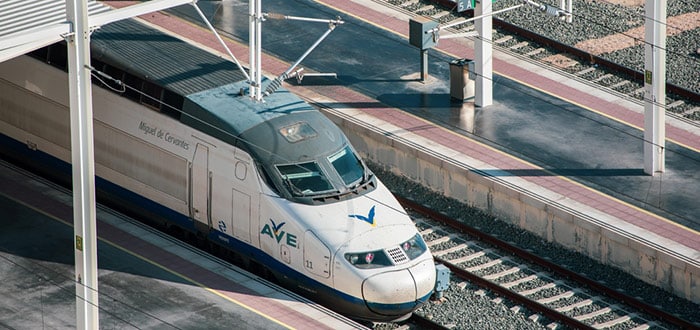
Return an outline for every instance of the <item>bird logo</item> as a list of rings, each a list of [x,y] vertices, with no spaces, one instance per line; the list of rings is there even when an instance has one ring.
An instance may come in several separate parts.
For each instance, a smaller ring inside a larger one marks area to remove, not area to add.
[[[353,214],[348,217],[353,218],[361,220],[366,222],[373,226],[373,227],[376,226],[375,217],[375,209],[376,205],[371,208],[366,216],[359,214]]]
[[[286,224],[286,222],[282,222],[278,225],[273,221],[275,220],[270,219],[270,221],[272,224],[272,228],[275,235],[277,235],[282,226]]]

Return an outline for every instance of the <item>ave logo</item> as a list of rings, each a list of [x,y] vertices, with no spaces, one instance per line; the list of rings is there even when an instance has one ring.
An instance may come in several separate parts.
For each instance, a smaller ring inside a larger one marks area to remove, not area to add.
[[[270,224],[265,224],[261,231],[261,235],[266,235],[276,240],[279,245],[284,239],[285,244],[293,247],[297,247],[297,236],[286,232],[282,228],[287,222],[283,222],[278,225],[271,219],[269,218]]]

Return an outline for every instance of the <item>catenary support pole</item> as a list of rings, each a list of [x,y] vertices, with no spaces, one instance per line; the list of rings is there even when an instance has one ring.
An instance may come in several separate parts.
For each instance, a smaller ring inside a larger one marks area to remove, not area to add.
[[[76,292],[76,329],[99,329],[97,267],[96,218],[94,172],[93,119],[90,62],[90,30],[88,22],[88,14],[86,1],[76,0],[66,0],[66,16],[71,25],[71,31],[67,38],[70,104],[70,120],[73,190],[75,270]]]
[[[425,83],[428,77],[428,49],[422,49],[420,53],[420,58],[421,56],[420,63],[420,68],[421,72],[420,77],[420,82]]]
[[[492,4],[491,0],[477,0],[475,8],[474,15],[482,18],[475,21],[475,27],[479,35],[475,42],[475,71],[476,75],[475,84],[475,106],[481,107],[490,106],[493,102],[493,92],[492,41],[492,19],[491,15],[492,9]]]
[[[261,27],[263,18],[262,14],[261,3],[262,0],[249,0],[249,59],[251,83],[250,86],[250,97],[257,101],[262,101],[262,88],[261,84],[262,80],[261,65],[261,46],[262,40]]]
[[[666,75],[666,8],[667,4],[666,0],[646,0],[645,7],[645,75],[644,79],[645,93],[644,102],[645,106],[644,117],[644,170],[646,174],[654,175],[665,171],[665,115],[666,93],[665,89]]]

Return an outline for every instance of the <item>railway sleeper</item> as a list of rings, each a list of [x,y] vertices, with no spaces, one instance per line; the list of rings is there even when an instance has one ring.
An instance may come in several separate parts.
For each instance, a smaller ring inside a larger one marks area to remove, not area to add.
[[[587,306],[593,304],[593,300],[591,299],[586,299],[570,305],[560,307],[555,309],[557,311],[561,313],[563,313],[568,312],[577,308]]]
[[[619,82],[618,82],[610,86],[608,86],[612,89],[617,89],[621,87],[631,83],[629,80],[624,80]]]
[[[632,315],[624,315],[615,319],[608,321],[600,323],[594,323],[592,326],[597,329],[603,329],[610,328],[614,326],[618,325],[631,320],[632,319]]]
[[[539,278],[538,275],[533,274],[526,277],[521,278],[507,283],[500,284],[503,288],[509,289],[516,286],[536,279]]]
[[[501,258],[493,260],[489,262],[471,267],[465,268],[466,271],[470,272],[474,272],[482,270],[501,264],[505,261],[510,259],[503,257],[505,258]]]
[[[545,49],[543,48],[537,48],[523,55],[530,57],[537,55],[545,51]]]
[[[509,41],[513,39],[513,36],[509,35],[507,35],[494,41],[495,44],[499,44],[499,45]]]
[[[598,316],[606,314],[612,312],[612,308],[610,307],[605,307],[586,314],[579,315],[574,317],[573,318],[579,321],[583,321],[591,319]]]
[[[543,304],[547,304],[563,299],[571,297],[575,295],[575,291],[566,291],[566,292],[550,297],[544,298],[537,300],[538,303]]]
[[[613,75],[608,73],[603,75],[602,75],[590,81],[597,83],[603,80],[613,77]]]
[[[458,264],[470,261],[477,258],[484,256],[487,252],[487,250],[483,250],[485,251],[481,251],[468,255],[458,258],[450,260],[449,261],[454,264]]]
[[[445,243],[453,239],[452,235],[446,235],[439,238],[426,242],[426,244],[429,248],[442,243]]]
[[[405,8],[419,3],[421,1],[419,0],[411,0],[400,4],[397,6]]]
[[[556,284],[552,282],[551,282],[542,286],[527,290],[518,292],[520,295],[527,296],[537,293],[546,289],[556,288]]]
[[[584,69],[574,73],[574,74],[578,76],[582,76],[592,72],[596,70],[596,68],[594,67],[589,67],[585,69]]]
[[[462,243],[460,244],[450,248],[438,251],[431,251],[433,255],[433,256],[440,257],[450,253],[469,248],[468,244]]]
[[[501,272],[483,276],[484,279],[491,280],[495,280],[506,276],[512,274],[516,273],[521,271],[523,269],[519,266],[517,266],[505,270]]]
[[[526,41],[523,41],[509,47],[510,50],[517,50],[527,46],[530,45],[530,42]]]

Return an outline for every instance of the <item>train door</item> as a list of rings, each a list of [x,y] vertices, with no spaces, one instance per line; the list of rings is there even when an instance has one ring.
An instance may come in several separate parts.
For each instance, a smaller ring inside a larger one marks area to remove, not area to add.
[[[205,224],[210,228],[209,207],[208,203],[209,199],[210,188],[208,156],[209,150],[205,145],[197,144],[190,169],[190,179],[191,184],[190,193],[190,217],[195,220]]]
[[[330,278],[330,260],[331,256],[330,251],[324,243],[311,231],[306,231],[305,233],[303,250],[304,266],[309,272],[321,277],[326,278]]]
[[[257,247],[257,236],[259,197],[259,193],[260,189],[252,160],[246,153],[237,151],[235,158],[233,169],[236,182],[232,192],[232,211],[233,234],[235,238],[248,243]]]
[[[232,217],[234,237],[245,242],[250,243],[251,203],[251,196],[245,192],[241,191],[234,188],[232,196]]]

